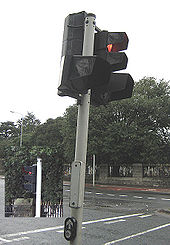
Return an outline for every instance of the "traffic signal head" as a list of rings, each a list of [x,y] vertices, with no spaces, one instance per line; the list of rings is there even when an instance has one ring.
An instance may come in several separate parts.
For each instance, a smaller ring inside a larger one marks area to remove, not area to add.
[[[109,81],[110,73],[110,67],[106,61],[99,57],[93,56],[87,56],[74,55],[70,56],[67,56],[63,57],[64,59],[62,74],[60,78],[60,84],[58,88],[58,95],[63,96],[69,96],[74,98],[78,98],[80,94],[84,94],[87,93],[88,89],[91,89],[96,88],[102,85],[107,83]]]
[[[128,49],[128,35],[124,32],[116,32],[100,31],[95,33],[94,44],[94,56],[82,56],[85,20],[87,13],[83,11],[78,13],[71,14],[65,18],[63,41],[62,50],[61,67],[58,90],[58,96],[67,96],[79,99],[81,95],[86,94],[90,88],[92,91],[92,104],[96,104],[98,105],[107,103],[113,100],[118,100],[131,97],[133,88],[133,78],[128,74],[113,74],[113,72],[125,69],[127,66],[128,59],[125,53],[120,51]]]
[[[134,83],[133,79],[130,74],[122,73],[112,73],[110,77],[110,79],[108,85],[106,86],[101,87],[97,89],[93,89],[91,95],[91,104],[96,106],[103,105],[104,105],[112,101],[124,99],[129,98],[133,95],[132,94]]]
[[[132,94],[134,83],[133,79],[130,74],[122,73],[112,73],[110,78],[108,86],[109,94],[109,102],[111,101],[124,99],[129,98],[133,95]]]
[[[96,55],[102,58],[107,61],[110,65],[110,68],[112,72],[114,71],[118,71],[126,68],[128,60],[128,59],[125,53],[122,52],[118,52],[127,49],[128,43],[128,38],[125,32],[114,32],[102,31],[95,34],[94,53]]]
[[[124,50],[126,50],[128,46],[128,37],[126,33],[124,32],[114,32],[102,31],[95,34],[95,52],[99,50],[106,49],[108,49],[108,52],[118,52]]]
[[[23,169],[24,177],[23,175],[24,181],[24,189],[28,191],[33,193],[34,195],[36,192],[36,181],[37,169],[37,165],[35,164],[32,166],[24,166]]]
[[[73,54],[81,55],[82,53],[83,46],[84,30],[84,21],[87,14],[85,11],[82,11],[82,12],[70,14],[65,18],[64,29],[62,47],[62,52],[61,57],[65,56],[66,55],[75,55]]]

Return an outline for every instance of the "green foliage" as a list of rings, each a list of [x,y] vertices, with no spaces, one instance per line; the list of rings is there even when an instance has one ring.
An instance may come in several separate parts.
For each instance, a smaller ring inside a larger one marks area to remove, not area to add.
[[[63,138],[63,149],[64,149],[63,153],[66,159],[67,163],[69,163],[73,162],[74,158],[75,147],[76,135],[77,117],[77,107],[78,106],[74,105],[66,109],[66,111],[63,118],[63,126],[62,130]]]
[[[1,141],[3,139],[11,138],[12,137],[16,137],[18,134],[18,129],[17,129],[15,124],[13,123],[15,122],[8,121],[6,122],[4,122],[0,123],[0,137]]]
[[[62,136],[63,118],[59,117],[55,119],[48,119],[46,123],[42,124],[36,128],[36,129],[31,139],[33,145],[44,146],[46,145],[50,147],[55,147],[57,148],[62,146],[63,136]]]
[[[24,117],[23,126],[23,145],[20,149],[19,145],[19,141],[21,121],[18,121],[17,125],[12,124],[11,122],[1,124],[0,133],[5,136],[0,142],[1,149],[0,154],[0,158],[4,158],[3,163],[5,171],[6,181],[5,180],[6,190],[6,202],[12,202],[16,198],[26,196],[24,197],[28,197],[31,195],[25,191],[23,187],[23,172],[22,170],[23,166],[30,166],[36,163],[38,157],[42,158],[43,174],[42,195],[43,201],[48,201],[52,203],[56,203],[60,199],[62,198],[63,178],[63,166],[64,160],[62,148],[62,141],[63,141],[61,132],[62,128],[62,118],[58,118],[54,120],[50,119],[44,124],[40,124],[40,122],[32,113],[28,113],[28,115]],[[15,136],[11,133],[16,130],[18,130],[19,134]],[[15,130],[11,130],[11,125],[13,125]]]
[[[154,78],[151,77],[147,78],[146,77],[137,82],[136,82],[132,98],[110,103],[106,106],[94,107],[91,106],[90,111],[89,131],[88,150],[88,155],[96,154],[98,164],[120,164],[124,163],[129,164],[140,162],[149,164],[154,163],[164,163],[169,161],[170,141],[169,131],[170,127],[170,88],[169,83],[163,80],[158,81]],[[64,146],[65,148],[68,160],[72,161],[74,154],[74,147],[76,127],[77,107],[73,106],[67,110],[64,118],[65,122]]]
[[[23,128],[23,132],[27,133],[34,132],[38,125],[40,125],[40,123],[41,123],[39,119],[36,119],[35,115],[32,113],[28,112],[26,116],[22,119],[17,121],[18,128],[21,128],[21,124],[23,123]],[[23,120],[23,122],[21,121]]]
[[[5,178],[5,198],[6,202],[11,203],[14,199],[18,197],[22,197],[24,194],[24,190],[22,186],[23,181],[22,176],[23,172],[22,171],[22,166],[27,163],[28,164],[32,165],[30,159],[28,152],[24,151],[21,149],[17,147],[13,147],[11,146],[6,148],[6,157],[4,162]]]
[[[104,164],[123,164],[121,163],[131,164],[140,162],[146,164],[162,164],[170,162],[170,87],[169,83],[163,80],[158,81],[154,78],[150,77],[146,77],[135,83],[135,85],[132,98],[119,101],[110,102],[107,106],[94,107],[90,107],[89,129],[88,150],[88,158],[90,162],[92,154],[96,154],[97,165]],[[76,136],[77,114],[77,105],[68,107],[63,117],[59,117],[55,119],[48,119],[46,123],[41,124],[34,114],[30,113],[24,118],[23,125],[23,147],[19,148],[19,142],[21,122],[20,119],[16,125],[12,122],[0,123],[0,158],[4,159],[4,164],[6,172],[6,199],[9,201],[13,199],[28,194],[21,188],[22,176],[22,166],[35,164],[37,157],[41,157],[43,164],[43,197],[44,201],[56,202],[62,195],[63,164],[69,164],[74,160],[74,156]]]
[[[6,193],[5,197],[7,202],[11,203],[15,199],[21,197],[30,197],[31,194],[25,191],[23,187],[23,166],[30,166],[36,163],[37,159],[37,156],[43,159],[42,168],[43,172],[42,177],[42,201],[48,201],[52,203],[56,203],[62,198],[63,178],[63,159],[61,159],[58,152],[55,148],[43,147],[37,147],[35,146],[29,149],[26,147],[19,148],[13,147],[7,149],[7,157],[4,163],[5,171],[5,178],[6,176],[5,187]]]
[[[112,102],[104,109],[104,113],[95,115],[97,111],[93,111],[91,116],[96,120],[91,127],[94,129],[95,125],[97,125],[97,133],[93,132],[94,135],[100,135],[98,123],[99,125],[98,119],[100,114],[101,120],[101,124],[103,124],[103,129],[101,133],[102,145],[102,151],[104,155],[107,155],[112,163],[127,163],[131,164],[135,162],[152,163],[164,163],[168,161],[168,154],[165,150],[170,142],[169,141],[170,116],[169,110],[170,106],[170,88],[167,82],[163,80],[158,82],[153,78],[145,78],[136,83],[135,86],[134,93],[132,98],[124,100]]]
[[[37,156],[41,158],[43,162],[42,163],[42,168],[43,172],[42,177],[42,200],[47,202],[51,202],[52,204],[56,204],[59,200],[63,198],[63,166],[64,160],[62,156],[61,152],[54,147],[34,146],[30,151],[30,155],[35,159]]]

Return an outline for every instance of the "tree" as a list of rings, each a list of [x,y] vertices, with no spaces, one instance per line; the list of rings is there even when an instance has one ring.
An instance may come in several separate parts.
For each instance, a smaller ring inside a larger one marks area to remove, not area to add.
[[[63,118],[49,119],[45,124],[40,124],[40,120],[36,119],[35,114],[29,113],[25,117],[23,123],[23,143],[22,147],[19,147],[18,140],[18,135],[20,136],[21,119],[16,126],[13,122],[9,124],[2,123],[3,148],[3,151],[1,155],[4,159],[3,164],[5,171],[6,180],[5,183],[5,188],[6,192],[5,195],[6,203],[12,203],[16,198],[21,197],[30,197],[31,195],[24,190],[23,185],[23,174],[22,170],[23,166],[30,166],[36,163],[38,157],[42,158],[43,174],[42,195],[43,201],[50,202],[51,204],[55,204],[63,198],[63,173],[64,157],[62,145],[63,139],[62,133],[63,123]],[[16,129],[19,134],[14,137],[12,133],[11,126],[12,124],[14,127],[14,132]],[[10,139],[7,145],[7,138]]]
[[[42,166],[43,170],[42,179],[42,200],[50,202],[55,205],[63,196],[62,187],[63,189],[63,159],[59,153],[55,148],[44,147],[40,147],[34,146],[30,148],[23,146],[22,148],[18,147],[11,147],[6,149],[7,153],[6,161],[4,161],[5,175],[6,179],[5,184],[5,197],[6,203],[12,203],[16,198],[23,197],[31,197],[31,194],[26,192],[23,187],[23,166],[30,166],[36,163],[38,157],[42,158],[43,161]]]
[[[18,132],[19,134],[17,126],[13,123],[15,122],[8,121],[6,122],[1,122],[0,125],[0,159],[5,157],[5,148],[10,145],[13,140],[17,137],[18,137]]]
[[[77,107],[78,106],[74,105],[66,109],[66,112],[64,113],[63,120],[63,126],[62,130],[63,138],[63,153],[66,159],[67,163],[69,163],[73,162],[74,158],[75,148],[76,134],[77,116]]]
[[[134,84],[135,85],[132,98],[119,101],[114,101],[105,106],[95,107],[91,106],[90,113],[88,147],[88,156],[87,161],[94,154],[96,154],[97,160],[97,165],[102,164],[116,165],[117,164],[131,164],[139,162],[149,164],[163,164],[170,161],[170,84],[163,80],[158,81],[154,78],[150,77],[145,77]],[[61,189],[63,164],[70,164],[74,159],[77,118],[77,105],[68,107],[63,117],[59,117],[55,119],[50,119],[42,125],[31,112],[26,116],[23,133],[24,143],[22,149],[17,148],[15,132],[20,132],[19,128],[21,120],[17,126],[12,123],[2,124],[0,128],[1,137],[4,148],[0,153],[5,159],[4,163],[9,179],[12,178],[12,182],[8,182],[7,177],[7,190],[10,194],[9,197],[12,198],[22,192],[17,186],[20,180],[18,172],[25,163],[35,163],[37,156],[41,156],[44,163],[44,180],[45,185],[43,193],[45,199],[54,201],[57,191]],[[10,190],[10,183],[14,186],[16,185],[15,190]],[[4,155],[5,147],[8,149]],[[58,181],[56,185],[56,178]]]
[[[119,101],[110,102],[107,106],[93,107],[91,105],[90,112],[89,132],[88,149],[88,155],[96,154],[98,164],[123,164],[121,163],[131,164],[136,162],[140,162],[149,164],[153,163],[163,163],[168,161],[168,154],[167,149],[169,149],[170,107],[170,88],[169,83],[163,80],[158,81],[152,77],[145,77],[134,84],[135,86],[132,98]],[[64,115],[65,121],[65,133],[64,138],[66,153],[70,159],[73,159],[76,127],[77,107],[73,106],[68,109]]]
[[[135,105],[134,115],[136,123],[136,135],[142,134],[143,141],[140,140],[141,145],[142,149],[140,149],[140,154],[143,159],[143,162],[147,162],[149,163],[153,162],[158,163],[162,163],[166,162],[168,157],[167,153],[165,149],[169,143],[168,134],[170,126],[170,88],[169,83],[163,80],[157,81],[154,77],[147,78],[145,77],[136,84],[134,94],[133,101]]]
[[[1,122],[0,125],[0,139],[5,139],[9,138],[8,139],[12,137],[16,137],[18,134],[18,129],[17,129],[15,124],[13,123],[15,122],[8,121],[6,122]]]
[[[31,138],[37,127],[41,124],[40,120],[36,118],[36,117],[32,112],[28,112],[26,116],[21,119],[17,121],[17,127],[21,135],[21,124],[23,128],[22,129],[22,133],[23,145],[28,146],[32,146]],[[23,123],[22,121],[23,119]]]
[[[101,124],[103,129],[100,133],[99,131],[99,126],[97,126],[97,134],[102,136],[103,142],[102,147],[103,145],[102,153],[110,157],[110,161],[118,163],[126,163],[130,164],[134,162],[153,163],[164,162],[167,158],[167,153],[163,150],[167,144],[168,135],[168,131],[170,123],[169,111],[170,105],[170,87],[164,80],[158,81],[154,78],[144,78],[135,84],[134,92],[132,98],[124,100],[112,102],[104,109],[104,115],[100,115],[101,114],[91,116],[96,119],[92,126],[94,132],[95,125],[99,124],[98,119],[99,115],[102,120]],[[95,114],[95,111],[92,112]]]
[[[55,148],[61,147],[63,139],[62,132],[63,118],[61,117],[59,117],[55,119],[48,119],[45,123],[40,125],[36,128],[31,140],[34,145],[41,146],[57,147]]]

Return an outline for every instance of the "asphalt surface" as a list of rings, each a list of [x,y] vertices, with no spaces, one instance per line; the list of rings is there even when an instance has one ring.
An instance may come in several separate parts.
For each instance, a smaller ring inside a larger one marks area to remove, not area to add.
[[[92,185],[86,185],[85,192],[83,234],[82,238],[83,240],[83,244],[104,245],[116,244],[141,245],[170,245],[170,216],[168,212],[170,205],[170,189],[147,188],[135,187],[114,186],[96,185],[93,189]],[[70,190],[70,182],[65,183],[64,194],[68,201]],[[87,219],[91,220],[86,222]]]
[[[170,188],[160,188],[144,187],[125,186],[115,185],[109,185],[95,184],[94,188],[95,187],[97,189],[105,189],[117,191],[123,190],[130,191],[135,191],[146,192],[150,192],[161,193],[170,194]],[[86,187],[92,187],[92,184],[86,184]],[[70,182],[68,182],[64,181],[64,184],[69,185],[70,185]]]
[[[159,211],[169,214],[170,212],[170,188],[153,188],[124,186],[106,185],[102,185],[96,184],[93,188],[92,184],[86,184],[85,197],[85,206],[92,205],[106,207],[116,208],[116,209],[120,208],[121,213],[123,209],[128,211],[131,210],[137,210],[137,209],[141,210],[142,208],[147,211],[149,208],[155,211]],[[64,186],[70,188],[70,182],[64,180]],[[98,197],[98,199],[95,199],[96,194]]]
[[[82,237],[82,245],[109,245],[113,244],[132,245],[170,245],[170,214],[158,212],[162,209],[167,211],[170,207],[170,189],[149,188],[135,187],[96,185],[93,189],[92,185],[86,185],[85,194]],[[10,243],[14,245],[20,244],[23,245],[38,245],[56,245],[54,244],[63,245],[70,244],[63,238],[63,226],[65,218],[70,216],[69,202],[70,188],[70,182],[64,182],[64,218],[4,218],[1,211],[0,222],[0,244],[5,244]],[[2,210],[4,194],[2,190],[4,190],[4,180],[0,178],[0,210]]]

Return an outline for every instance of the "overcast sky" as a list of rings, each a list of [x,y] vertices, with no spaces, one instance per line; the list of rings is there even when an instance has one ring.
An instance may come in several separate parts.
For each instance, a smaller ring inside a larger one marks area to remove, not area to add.
[[[20,114],[14,114],[10,113],[11,109],[24,115],[29,111],[34,113],[37,118],[44,122],[49,118],[55,118],[62,115],[67,107],[75,103],[74,99],[67,97],[59,97],[57,94],[57,88],[60,69],[60,64],[62,41],[65,17],[70,14],[82,11],[93,13],[96,15],[96,25],[101,29],[116,32],[125,31],[129,38],[129,45],[126,53],[128,57],[128,64],[127,69],[123,71],[130,73],[135,80],[139,80],[144,76],[153,76],[160,79],[170,80],[170,6],[168,0],[112,0],[108,1],[90,0],[66,0],[62,1],[56,0],[0,0],[0,122],[9,121],[15,121],[20,118]]]

